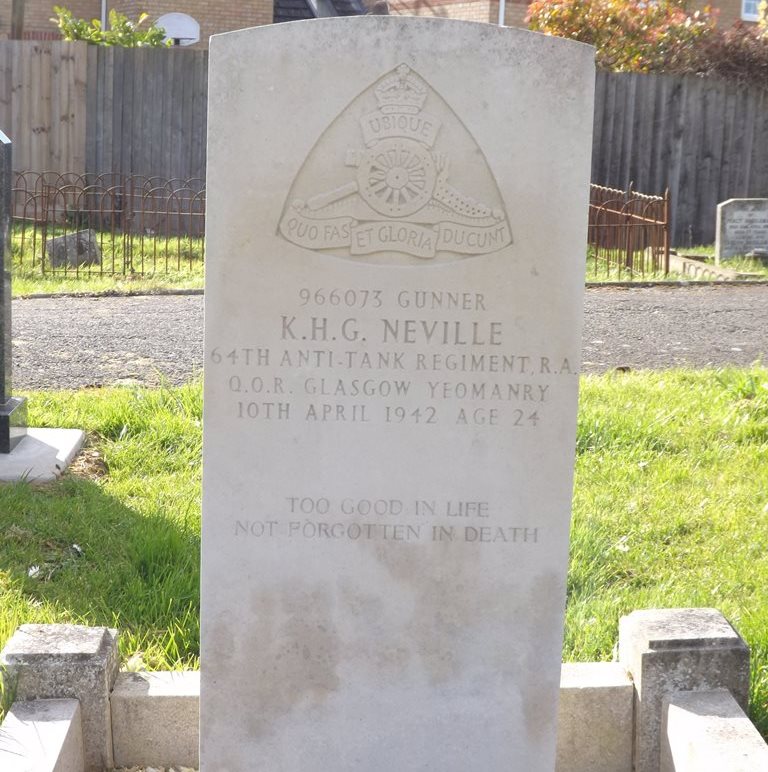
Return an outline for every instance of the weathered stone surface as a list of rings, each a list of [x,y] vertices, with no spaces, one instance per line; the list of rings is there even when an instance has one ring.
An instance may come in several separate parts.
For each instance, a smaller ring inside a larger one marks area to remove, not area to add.
[[[753,198],[751,199],[730,199],[719,204],[717,209],[715,257],[717,262],[739,255],[744,255],[755,250],[768,250],[768,198]]]
[[[83,772],[84,762],[80,707],[78,701],[73,699],[52,699],[50,700],[18,701],[13,704],[0,727],[0,769],[4,772]]]
[[[104,768],[113,766],[111,717],[109,695],[117,673],[117,634],[113,630],[75,625],[52,624],[48,625],[28,624],[19,627],[0,654],[0,665],[4,665],[13,682],[17,699],[26,700],[61,698],[74,698],[80,701],[86,772],[102,772]]]
[[[183,766],[157,767],[131,766],[133,767],[119,768],[109,771],[112,772],[199,772],[196,769]]]
[[[562,667],[558,723],[556,772],[632,772],[632,742],[633,686],[625,670],[619,663],[602,662],[598,663],[564,663]]]
[[[10,247],[11,191],[13,170],[11,141],[0,131],[0,457],[11,452],[22,439],[26,430],[26,399],[12,397],[11,390],[12,376],[12,331],[11,308],[11,251]]]
[[[662,745],[661,772],[755,772],[768,769],[768,745],[728,690],[714,690],[699,692],[678,692],[665,700],[665,727]]]
[[[199,738],[198,718],[199,706],[199,672],[181,672],[119,673],[111,699],[115,764],[120,766],[147,765],[158,767],[177,765],[197,767]]]
[[[49,266],[53,268],[70,267],[75,268],[85,265],[99,265],[101,261],[101,254],[96,233],[91,229],[87,229],[46,240],[46,250]]]
[[[665,699],[676,692],[694,690],[728,689],[743,708],[747,707],[749,684],[749,649],[743,640],[718,610],[703,608],[688,609],[660,609],[636,611],[620,620],[619,633],[619,660],[633,678],[635,693],[634,763],[636,772],[658,772],[660,767],[663,705]]]
[[[24,479],[34,483],[50,482],[59,478],[83,445],[85,435],[83,431],[74,429],[29,428],[25,430],[25,435],[12,453],[0,457],[0,481],[16,481]]]
[[[585,243],[594,75],[592,50],[580,44],[512,29],[435,19],[364,17],[265,27],[214,37],[211,47],[208,175],[204,511],[202,573],[201,768],[295,772],[424,770],[549,772],[553,770],[568,543],[584,267],[568,257]]]

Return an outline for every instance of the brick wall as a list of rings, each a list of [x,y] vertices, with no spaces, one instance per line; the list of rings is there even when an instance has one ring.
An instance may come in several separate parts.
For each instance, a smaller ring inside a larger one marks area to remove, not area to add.
[[[490,0],[389,0],[389,10],[391,15],[424,16],[448,18],[472,21],[486,22],[490,21]]]
[[[504,10],[504,25],[510,27],[516,27],[527,28],[524,20],[527,13],[528,4],[528,0],[506,0]],[[498,23],[499,13],[499,0],[490,0],[490,23]]]
[[[148,13],[153,20],[169,12],[185,13],[196,19],[200,25],[201,43],[196,47],[207,47],[209,37],[214,34],[249,27],[272,23],[273,9],[273,0],[242,0],[238,2],[212,2],[208,0],[111,0],[107,4],[108,9],[113,8],[135,19],[142,10]],[[101,0],[26,0],[24,26],[25,37],[48,37],[57,29],[49,20],[53,13],[52,6],[59,3],[70,9],[77,18],[98,19],[101,13]],[[11,0],[0,0],[0,37],[8,37],[10,33]]]
[[[212,2],[208,0],[121,0],[114,3],[114,7],[133,18],[142,10],[150,14],[151,19],[156,19],[166,13],[175,12],[188,14],[200,24],[200,42],[196,47],[207,47],[209,37],[214,34],[272,23],[273,13],[273,0],[246,0],[223,2]]]
[[[70,9],[77,18],[100,18],[101,0],[25,0],[24,27],[25,37],[32,37],[34,33],[43,32],[49,33],[48,38],[53,33],[57,33],[57,28],[49,19],[54,16],[53,5],[62,5]],[[0,37],[6,38],[10,35],[12,0],[1,0],[0,5]]]
[[[524,20],[527,14],[528,4],[527,0],[506,0],[505,7],[505,18],[504,20],[505,26],[527,28]],[[498,0],[493,4],[494,10],[494,19],[498,19]]]
[[[710,4],[719,9],[718,25],[726,29],[731,26],[736,22],[741,20],[742,6],[742,0],[715,0],[710,3],[705,0],[693,0],[691,6],[693,9],[702,8]],[[744,22],[750,24],[755,22]],[[757,5],[759,5],[759,0],[757,0]]]
[[[499,0],[390,0],[389,5],[391,15],[431,16],[455,19],[459,20],[497,23],[499,14]],[[527,11],[527,0],[507,0],[505,4],[505,26],[525,27],[524,20]]]

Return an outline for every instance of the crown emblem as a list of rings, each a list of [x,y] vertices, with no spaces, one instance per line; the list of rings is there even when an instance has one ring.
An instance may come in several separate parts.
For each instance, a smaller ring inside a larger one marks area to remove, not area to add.
[[[375,95],[382,113],[416,113],[420,111],[427,97],[427,88],[421,79],[405,64],[400,64],[394,74],[384,80],[375,90]]]

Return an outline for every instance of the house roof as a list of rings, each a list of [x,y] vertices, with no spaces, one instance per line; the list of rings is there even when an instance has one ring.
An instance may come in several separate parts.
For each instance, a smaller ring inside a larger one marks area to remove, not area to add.
[[[274,0],[274,23],[280,22],[316,18],[320,16],[341,16],[362,15],[370,12],[363,0]]]

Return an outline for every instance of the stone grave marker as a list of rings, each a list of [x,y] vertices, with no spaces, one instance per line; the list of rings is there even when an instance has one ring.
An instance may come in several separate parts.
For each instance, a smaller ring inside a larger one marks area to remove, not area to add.
[[[552,772],[565,597],[582,307],[586,231],[594,78],[591,47],[520,30],[466,22],[373,16],[270,26],[215,36],[211,45],[209,124],[202,576],[201,765],[206,772],[407,770]]]
[[[11,250],[10,233],[11,211],[12,161],[12,146],[10,140],[0,131],[0,453],[7,454],[20,442],[26,432],[26,399],[11,396],[12,370],[11,275]]]
[[[717,205],[715,258],[717,263],[737,255],[745,255],[751,252],[759,254],[768,249],[768,198],[730,199]]]
[[[86,229],[46,240],[46,252],[50,268],[77,268],[81,266],[101,265],[101,254],[96,233],[93,229]]]

